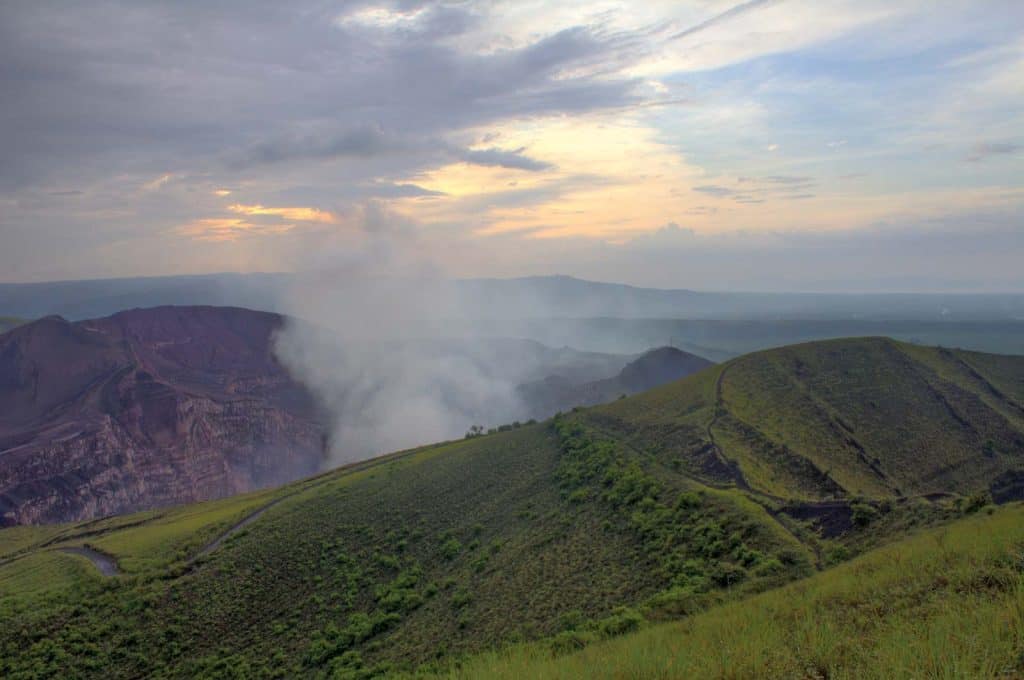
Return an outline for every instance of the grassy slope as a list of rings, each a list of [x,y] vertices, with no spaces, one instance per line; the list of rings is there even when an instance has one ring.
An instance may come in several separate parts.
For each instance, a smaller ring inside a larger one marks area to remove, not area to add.
[[[482,655],[450,674],[454,678],[529,678],[537,680],[587,678],[965,678],[1024,677],[1024,507],[1017,504],[951,524],[877,550],[805,580],[746,600],[721,606],[679,622],[652,627],[631,635],[593,645],[580,652],[553,658],[550,646],[534,644]]]
[[[737,483],[735,475],[713,467],[706,447],[714,440],[725,459],[739,463],[745,483],[766,494],[813,499],[860,495],[877,498],[951,491],[965,493],[980,491],[1001,471],[1024,467],[1024,359],[912,346],[883,339],[869,338],[798,345],[744,356],[696,376],[627,401],[591,410],[586,417],[611,435],[626,437],[633,445],[666,458],[670,457],[712,483]]]
[[[52,552],[36,553],[0,568],[0,580],[30,560],[43,559],[67,581],[65,589],[0,601],[0,651],[0,673],[11,678],[56,665],[89,675],[101,668],[114,675],[226,675],[243,668],[246,676],[326,673],[343,665],[411,667],[486,648],[511,639],[532,639],[558,632],[565,615],[583,620],[616,619],[615,608],[648,600],[672,585],[659,551],[643,534],[662,521],[641,506],[645,499],[667,506],[700,534],[695,541],[673,545],[675,559],[686,566],[686,580],[710,597],[726,584],[758,590],[810,572],[810,554],[760,507],[737,492],[703,489],[681,477],[635,499],[567,498],[590,483],[563,486],[561,438],[548,424],[438,447],[356,471],[342,472],[287,498],[190,571],[180,558],[181,543],[196,526],[212,526],[231,509],[186,510],[90,539],[90,544],[116,554],[135,575],[108,580],[71,568],[79,558]],[[635,455],[615,449],[625,489],[636,480],[627,474]],[[158,546],[151,560],[140,558],[140,546]],[[685,507],[675,508],[678,495],[688,493]],[[651,526],[637,526],[635,516],[646,516]]]
[[[920,487],[973,492],[983,476],[957,468],[921,482],[930,458],[980,460],[985,474],[1016,464],[1016,400],[1022,389],[1020,360],[913,348],[878,339],[801,346],[742,358],[643,395],[509,432],[403,453],[272,491],[198,505],[71,526],[0,531],[0,676],[23,677],[61,667],[83,675],[253,677],[346,674],[448,664],[450,659],[505,643],[554,635],[569,647],[586,637],[628,630],[637,624],[636,607],[651,619],[678,616],[782,584],[881,540],[960,514],[954,507],[910,498],[877,505],[840,541],[823,540],[781,511],[787,502],[856,492],[879,497]],[[55,552],[55,537],[66,545],[87,544],[116,556],[127,575],[104,581],[83,558]],[[263,516],[195,565],[189,561],[207,541],[248,513],[276,499]],[[872,430],[896,426],[909,444]],[[976,454],[988,439],[998,442],[993,456]]]

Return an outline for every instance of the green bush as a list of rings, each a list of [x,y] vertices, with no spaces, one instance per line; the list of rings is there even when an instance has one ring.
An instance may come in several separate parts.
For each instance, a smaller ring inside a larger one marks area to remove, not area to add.
[[[631,608],[625,607],[617,607],[611,615],[598,621],[596,625],[597,630],[600,635],[605,638],[618,636],[637,630],[642,624],[644,620],[641,614]]]
[[[597,636],[591,632],[572,630],[567,630],[558,634],[551,638],[550,643],[551,651],[555,654],[565,654],[580,650],[597,640]]]
[[[865,503],[854,502],[851,506],[852,512],[852,520],[855,525],[859,527],[864,527],[872,523],[878,517],[878,513],[876,509],[870,505]]]
[[[442,544],[441,551],[442,556],[447,560],[451,560],[458,556],[462,550],[462,545],[456,538],[451,537]]]
[[[991,496],[986,492],[978,492],[966,498],[962,504],[962,509],[964,513],[969,514],[976,512],[987,505],[992,504]]]
[[[467,606],[473,600],[471,593],[466,588],[460,587],[455,590],[452,595],[451,602],[453,608],[460,609]]]
[[[668,619],[679,618],[693,614],[705,608],[707,601],[706,596],[698,594],[688,588],[674,587],[660,593],[648,599],[644,605],[645,612],[649,618],[660,619]]]

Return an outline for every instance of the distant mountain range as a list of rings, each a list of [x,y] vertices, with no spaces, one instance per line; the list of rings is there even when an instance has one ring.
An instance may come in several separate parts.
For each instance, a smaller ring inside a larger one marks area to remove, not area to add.
[[[620,284],[586,281],[563,275],[504,279],[469,279],[433,282],[437,290],[448,302],[443,313],[471,319],[585,318],[590,317],[700,319],[828,319],[958,321],[1024,320],[1024,294],[820,294],[699,292],[691,290],[643,288]],[[32,319],[55,313],[72,320],[104,316],[129,308],[168,305],[224,305],[286,313],[283,302],[290,288],[303,283],[293,274],[257,273],[135,278],[0,285],[0,314]]]

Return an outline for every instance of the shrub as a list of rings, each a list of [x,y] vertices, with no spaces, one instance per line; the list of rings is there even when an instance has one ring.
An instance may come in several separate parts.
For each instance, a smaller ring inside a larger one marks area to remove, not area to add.
[[[644,620],[640,614],[631,608],[625,607],[617,607],[610,616],[600,620],[597,623],[597,629],[601,636],[606,638],[610,637],[619,636],[639,629]]]
[[[645,604],[645,609],[650,617],[663,619],[672,618],[678,618],[696,613],[705,607],[706,596],[700,596],[689,588],[673,587],[650,598]]]
[[[573,652],[582,649],[597,639],[594,633],[574,630],[567,630],[558,634],[551,639],[550,644],[551,651],[555,654],[564,654]]]
[[[976,512],[987,505],[991,504],[992,500],[989,494],[985,492],[979,492],[972,495],[963,501],[962,508],[963,512],[968,514]]]
[[[872,506],[865,503],[858,503],[856,502],[851,505],[852,511],[852,520],[855,525],[861,527],[867,526],[877,518],[878,513]]]
[[[844,545],[835,545],[825,552],[825,561],[826,565],[831,566],[845,561],[849,559],[851,555],[849,548]]]
[[[747,571],[740,566],[727,562],[717,562],[714,569],[709,575],[710,578],[714,584],[720,587],[730,587],[739,583],[746,579]]]
[[[572,492],[567,499],[570,503],[577,504],[585,502],[590,496],[590,491],[585,486]]]
[[[472,595],[464,588],[459,587],[453,592],[451,600],[452,606],[456,609],[460,609],[468,605],[472,600]]]
[[[583,627],[586,622],[586,618],[581,610],[572,610],[562,613],[558,618],[558,628],[562,631],[568,631],[577,629]]]
[[[447,560],[452,560],[462,551],[462,545],[456,538],[451,537],[442,544],[441,551],[442,556]]]

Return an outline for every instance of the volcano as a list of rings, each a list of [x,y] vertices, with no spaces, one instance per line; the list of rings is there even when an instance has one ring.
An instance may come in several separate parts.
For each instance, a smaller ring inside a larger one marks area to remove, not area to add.
[[[89,519],[123,512],[216,498],[289,481],[320,469],[326,440],[312,396],[293,379],[273,355],[273,337],[285,320],[280,315],[226,307],[159,307],[130,310],[101,319],[73,322],[52,315],[0,335],[0,525],[45,523]]]

